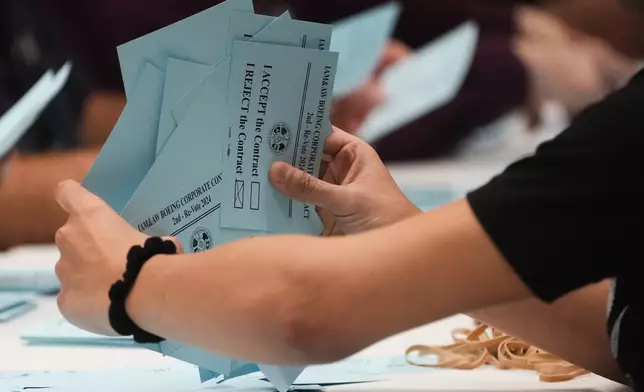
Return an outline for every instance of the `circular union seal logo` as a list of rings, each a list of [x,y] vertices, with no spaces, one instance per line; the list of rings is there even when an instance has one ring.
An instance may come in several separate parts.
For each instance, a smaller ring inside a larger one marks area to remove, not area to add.
[[[211,233],[207,230],[203,228],[199,228],[193,233],[191,241],[191,248],[193,253],[197,253],[201,252],[206,251],[212,248],[213,242]]]
[[[270,131],[268,137],[268,141],[271,151],[276,155],[281,155],[289,148],[291,140],[291,132],[287,125],[283,123],[277,123]]]

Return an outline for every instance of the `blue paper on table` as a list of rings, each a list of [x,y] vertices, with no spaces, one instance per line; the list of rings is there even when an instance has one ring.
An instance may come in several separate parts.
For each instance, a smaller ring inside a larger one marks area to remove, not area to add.
[[[35,345],[58,345],[95,346],[134,347],[134,342],[131,337],[110,337],[94,334],[83,330],[73,325],[66,320],[61,318],[39,323],[21,334],[21,339],[30,344]]]
[[[449,186],[427,186],[410,186],[402,187],[402,190],[405,195],[415,206],[424,211],[428,211],[454,201],[464,196],[464,192]]]
[[[53,270],[35,269],[5,269],[0,266],[0,292],[30,292],[42,294],[54,294],[58,292],[60,288],[60,283]]]
[[[334,23],[333,37],[330,50],[339,53],[339,58],[334,95],[341,96],[348,94],[366,82],[377,66],[382,54],[392,35],[397,24],[402,8],[398,2],[390,2],[344,19]]]
[[[0,373],[0,391],[19,391],[41,389],[58,392],[84,392],[90,384],[92,392],[134,391],[139,392],[187,392],[210,391],[215,392],[219,390],[223,392],[242,391],[272,392],[276,389],[264,380],[262,373],[253,373],[217,384],[215,381],[205,384],[200,383],[194,378],[195,366],[179,362],[166,366],[140,367],[88,372],[30,372]],[[312,366],[300,375],[291,390],[321,390],[323,386],[327,386],[382,381],[407,373],[430,372],[430,369],[408,365],[402,356],[391,357],[350,359],[327,365]]]
[[[12,150],[26,132],[35,122],[47,105],[55,98],[65,85],[71,72],[71,63],[67,63],[56,73],[50,70],[45,73],[19,101],[0,117],[0,158],[4,157],[8,152]]]
[[[128,100],[125,110],[84,183],[88,189],[104,199],[134,227],[150,235],[173,235],[183,241],[188,252],[200,252],[237,239],[269,233],[321,233],[321,223],[313,209],[302,204],[280,199],[281,211],[263,212],[259,227],[246,228],[248,221],[237,227],[234,221],[222,225],[222,214],[234,204],[236,178],[228,177],[230,144],[240,142],[240,121],[248,121],[248,169],[256,173],[248,187],[250,205],[256,205],[250,195],[261,197],[260,206],[264,208],[279,197],[267,180],[268,163],[279,158],[297,164],[314,175],[318,174],[325,137],[331,132],[329,111],[338,54],[329,52],[332,26],[292,20],[287,13],[277,18],[253,14],[251,1],[230,0],[215,7],[118,48]],[[169,341],[156,345],[141,345],[151,350],[198,366],[201,380],[237,377],[259,369],[279,391],[287,390],[305,367],[247,363]],[[262,157],[253,157],[256,148]],[[246,109],[248,119],[242,119]]]
[[[459,91],[469,71],[477,47],[479,27],[473,22],[466,22],[443,36],[419,49],[412,55],[386,70],[382,76],[381,83],[386,96],[386,102],[369,116],[358,132],[359,136],[369,142],[376,141],[427,114],[452,100]]]
[[[36,304],[32,297],[13,294],[0,294],[0,322],[4,322],[9,321],[35,308]]]

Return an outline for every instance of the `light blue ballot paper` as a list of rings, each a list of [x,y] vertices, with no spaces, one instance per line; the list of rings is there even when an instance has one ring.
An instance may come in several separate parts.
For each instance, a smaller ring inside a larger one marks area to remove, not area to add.
[[[230,31],[228,32],[227,43],[226,57],[230,57],[232,53],[233,44],[237,39],[246,40],[259,34],[277,20],[283,18],[290,19],[290,15],[287,11],[278,18],[265,15],[256,15],[251,12],[231,12]],[[172,130],[176,129],[176,125],[181,123],[185,117],[199,91],[199,86],[203,81],[205,77],[201,77],[197,82],[191,84],[189,89],[186,89],[179,100],[175,102],[170,111],[170,115],[174,120],[175,127]],[[161,151],[171,133],[164,129],[164,134],[167,134],[162,146],[157,147],[157,156]],[[241,15],[247,16],[247,18],[240,18]],[[210,70],[214,69],[215,65]]]
[[[221,203],[222,163],[223,153],[227,140],[227,116],[226,98],[230,69],[230,60],[225,60],[207,77],[185,119],[173,133],[163,151],[145,177],[121,214],[121,216],[141,231],[153,235],[176,235],[187,247],[186,251],[193,252],[209,249],[216,245],[247,236],[250,232],[229,230],[219,233],[218,217]],[[198,238],[203,241],[204,236],[208,238],[207,242],[192,246],[192,239]]]
[[[387,102],[371,114],[358,132],[358,135],[368,142],[373,142],[406,125],[452,100],[460,90],[470,68],[478,42],[478,26],[473,22],[467,22],[435,41],[420,49],[413,55],[387,70],[382,77],[382,86],[386,95]]]
[[[305,227],[315,213],[313,208],[296,210],[293,203],[274,189],[267,178],[270,165],[278,160],[287,162],[313,175],[318,175],[325,140],[332,131],[329,116],[338,53],[325,51],[239,41],[235,44],[228,96],[228,106],[231,146],[224,164],[223,178],[224,196],[222,203],[221,227],[261,231],[280,232],[283,227],[298,232]]]
[[[47,106],[59,93],[66,84],[72,69],[71,63],[66,63],[58,72],[54,73],[50,70],[45,73],[23,97],[4,114],[0,118],[0,158],[4,157],[19,141],[26,132],[34,123]]]
[[[165,83],[162,102],[157,140],[157,146],[156,155],[160,154],[168,139],[175,129],[177,125],[171,112],[171,108],[193,87],[206,77],[209,73],[213,71],[213,66],[171,58],[168,61],[165,76]]]
[[[165,71],[168,58],[175,58],[205,64],[215,64],[225,57],[227,45],[226,37],[229,30],[230,12],[235,11],[254,12],[252,0],[229,0],[171,25],[122,45],[117,48],[126,95],[129,99],[138,78],[146,62],[150,62],[160,70]]]
[[[42,294],[44,295],[57,293],[60,288],[60,283],[53,270],[29,269],[21,269],[15,268],[7,269],[0,267],[0,292],[29,292]]]
[[[21,339],[31,345],[64,345],[87,346],[134,347],[134,342],[131,337],[110,337],[94,334],[81,329],[73,325],[63,318],[45,321],[30,327],[21,334]]]
[[[205,382],[223,376],[222,379],[229,379],[257,372],[261,369],[256,364],[240,361],[217,355],[207,351],[182,345],[173,342],[165,341],[159,344],[146,344],[142,346],[156,352],[179,360],[188,363],[199,366],[200,381]],[[274,380],[279,384],[281,379],[270,377]],[[287,390],[290,384],[281,390]]]
[[[324,50],[329,50],[332,33],[332,26],[328,25],[300,21],[291,19],[288,11],[278,18],[262,15],[257,15],[248,13],[234,12],[231,17],[231,28],[228,39],[228,57],[232,56],[235,42],[240,41],[249,41]],[[181,99],[172,111],[176,123],[179,124],[185,116],[188,109],[194,100],[195,88]]]
[[[334,96],[343,96],[354,90],[366,82],[375,69],[382,54],[395,29],[400,14],[402,10],[401,5],[397,2],[391,2],[349,17],[334,23],[333,37],[330,50],[339,53],[339,59],[334,92]]]
[[[235,44],[240,41],[250,41],[260,43],[267,43],[276,45],[293,46],[312,49],[329,50],[333,31],[333,27],[329,25],[290,19],[288,12],[277,18],[245,13],[233,13],[231,19],[231,28],[229,39],[228,55],[232,57]]]
[[[23,314],[36,307],[36,304],[33,298],[27,296],[11,294],[0,294],[0,323],[3,322],[9,321]]]
[[[116,125],[91,168],[83,183],[84,187],[101,198],[117,212],[121,212],[155,161],[158,126],[162,95],[164,75],[160,70],[150,63],[146,63],[140,78],[129,99]]]
[[[187,116],[174,132],[165,147],[123,212],[122,217],[145,234],[160,236],[172,235],[180,239],[185,246],[186,252],[202,252],[227,242],[259,234],[243,230],[220,229],[219,225],[223,193],[221,169],[224,148],[228,139],[228,123],[226,99],[230,70],[230,60],[225,60],[213,72],[199,89],[199,93]],[[245,370],[249,372],[253,368],[247,364],[172,342],[164,342],[158,347],[145,346],[165,355],[192,363],[218,374],[231,376]],[[292,368],[288,367],[282,369],[269,367],[266,372],[271,382],[283,392],[294,381]]]

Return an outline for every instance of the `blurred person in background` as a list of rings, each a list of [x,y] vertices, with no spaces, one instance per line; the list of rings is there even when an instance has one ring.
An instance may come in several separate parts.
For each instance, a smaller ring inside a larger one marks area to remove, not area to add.
[[[631,57],[644,50],[644,45],[638,37],[644,36],[644,19],[625,13],[613,5],[614,0],[590,0],[594,5],[588,8],[583,6],[584,1],[534,0],[454,0],[446,1],[400,0],[403,10],[393,38],[372,78],[356,92],[335,102],[332,113],[332,123],[354,134],[369,114],[387,99],[378,84],[381,73],[425,44],[439,37],[467,20],[476,20],[481,30],[481,36],[470,71],[458,95],[453,101],[392,133],[374,144],[385,161],[407,160],[438,157],[449,153],[474,131],[517,109],[527,112],[531,125],[538,123],[540,110],[544,102],[554,100],[559,102],[573,115],[588,105],[600,99],[633,75],[635,71]],[[221,2],[217,0],[157,0],[152,8],[147,1],[132,2],[121,0],[87,2],[79,0],[50,1],[58,10],[67,30],[67,35],[92,70],[100,87],[122,97],[122,84],[115,46],[168,25]],[[295,18],[325,23],[331,23],[389,0],[324,1],[294,0],[255,0],[256,12],[276,15],[289,8]],[[621,34],[603,26],[616,25]]]
[[[397,45],[408,50],[397,49],[401,58],[468,20],[476,20],[481,32],[473,63],[459,94],[453,101],[376,141],[374,146],[385,161],[396,161],[440,157],[451,152],[475,130],[490,123],[511,111],[524,110],[531,126],[538,125],[540,110],[545,102],[557,101],[573,116],[588,105],[599,100],[629,79],[636,71],[634,60],[644,52],[644,18],[625,12],[614,4],[614,0],[569,1],[509,0],[463,0],[441,1],[403,0],[404,8],[395,36]],[[364,88],[345,100],[346,106],[334,123],[350,132],[358,130],[362,120],[386,98],[378,88],[377,80],[371,80]],[[339,1],[311,2],[294,11],[296,17],[326,22],[386,1],[364,0],[345,2]]]
[[[92,80],[62,34],[57,21],[40,2],[25,0],[5,0],[0,3],[0,116],[4,113],[24,95],[48,69],[58,70],[66,61],[72,60],[73,69],[67,84],[61,92],[49,105],[35,124],[19,142],[12,154],[2,158],[2,181],[0,185],[0,250],[21,244],[52,242],[56,228],[65,220],[52,196],[55,185],[64,178],[73,178],[81,180],[93,162],[104,137],[108,134],[121,110],[118,104],[113,104],[109,94],[96,93]]]

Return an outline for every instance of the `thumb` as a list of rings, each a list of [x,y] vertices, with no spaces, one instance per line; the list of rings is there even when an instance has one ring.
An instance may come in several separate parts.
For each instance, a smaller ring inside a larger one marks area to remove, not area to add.
[[[342,194],[341,187],[321,180],[310,175],[284,162],[276,162],[271,168],[269,175],[270,180],[274,187],[287,197],[303,203],[312,204],[333,211],[338,209],[342,201]]]
[[[78,182],[71,180],[67,180],[58,184],[56,192],[56,200],[65,211],[70,214],[82,214],[88,211],[98,208],[109,207],[100,198],[83,188]]]

